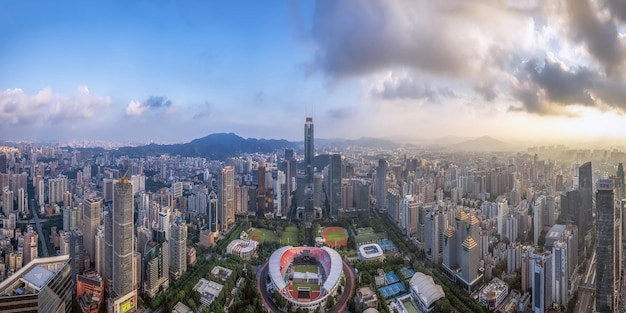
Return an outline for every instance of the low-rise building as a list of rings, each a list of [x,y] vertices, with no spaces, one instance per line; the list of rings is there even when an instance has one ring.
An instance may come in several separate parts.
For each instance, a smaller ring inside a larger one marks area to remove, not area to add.
[[[413,276],[409,282],[411,295],[420,307],[423,312],[431,311],[434,307],[434,302],[446,296],[441,286],[435,284],[432,277],[424,274],[420,272],[416,272]]]
[[[246,240],[236,239],[228,244],[226,251],[227,253],[236,255],[244,259],[250,259],[255,256],[257,250],[258,244],[255,240]]]
[[[211,281],[209,281],[203,278],[194,286],[194,290],[200,293],[202,306],[203,305],[208,307],[214,299],[218,297],[222,290],[224,286],[218,283]]]
[[[77,275],[76,281],[77,301],[83,313],[97,313],[99,311],[104,299],[104,281],[97,272],[93,271],[86,272],[82,275]]]
[[[211,271],[211,273],[215,278],[216,279],[221,281],[224,282],[232,275],[233,271],[229,269],[219,266],[215,266]]]
[[[358,304],[361,309],[373,308],[377,308],[378,306],[378,299],[376,294],[374,290],[370,287],[368,287],[358,288],[356,296],[356,300]]]
[[[509,287],[507,283],[498,278],[495,278],[485,286],[480,292],[479,296],[479,300],[488,310],[492,311],[496,310],[499,305],[505,300],[509,292]]]

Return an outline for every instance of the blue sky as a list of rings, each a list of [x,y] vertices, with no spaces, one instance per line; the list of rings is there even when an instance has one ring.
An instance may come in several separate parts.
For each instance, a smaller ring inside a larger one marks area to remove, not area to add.
[[[424,137],[492,135],[517,138],[538,136],[551,129],[556,139],[572,136],[612,136],[616,127],[623,127],[623,66],[626,55],[622,35],[624,20],[618,1],[556,1],[549,3],[527,1],[498,4],[478,0],[470,5],[458,1],[345,1],[154,1],[2,1],[0,10],[0,139],[51,140],[87,139],[185,141],[216,132],[234,132],[246,137],[301,139],[303,121],[307,113],[314,115],[318,137],[404,136]],[[587,6],[590,13],[576,9]],[[578,126],[589,125],[584,133]]]

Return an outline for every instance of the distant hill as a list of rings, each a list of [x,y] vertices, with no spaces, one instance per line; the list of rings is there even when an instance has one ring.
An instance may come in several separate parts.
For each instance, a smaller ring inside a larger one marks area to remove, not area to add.
[[[505,151],[514,149],[514,146],[509,145],[501,141],[488,136],[485,136],[466,141],[461,142],[457,144],[450,145],[449,148],[452,150],[467,151]]]
[[[285,140],[265,139],[259,139],[251,138],[245,139],[233,133],[216,133],[200,138],[191,141],[191,142],[182,144],[162,145],[152,144],[143,146],[131,147],[123,147],[115,151],[114,154],[121,155],[137,156],[166,154],[175,155],[179,155],[187,157],[206,157],[212,159],[221,160],[244,153],[269,153],[287,148],[298,149],[297,145],[291,142]]]

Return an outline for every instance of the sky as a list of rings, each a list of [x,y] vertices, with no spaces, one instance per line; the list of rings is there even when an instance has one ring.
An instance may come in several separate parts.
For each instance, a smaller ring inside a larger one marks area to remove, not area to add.
[[[0,5],[0,140],[91,140],[185,142],[213,133],[232,132],[244,137],[302,140],[305,116],[313,116],[317,138],[396,137],[437,138],[447,136],[476,137],[485,135],[503,139],[530,139],[613,138],[626,139],[626,4],[620,0],[478,0],[224,1],[61,1],[1,1]]]

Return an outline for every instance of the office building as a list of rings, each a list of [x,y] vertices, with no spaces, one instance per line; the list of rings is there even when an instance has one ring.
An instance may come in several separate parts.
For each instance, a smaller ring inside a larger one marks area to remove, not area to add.
[[[376,171],[376,208],[379,213],[387,211],[387,202],[386,198],[387,194],[386,178],[386,174],[388,166],[387,161],[383,159],[380,159]]]
[[[552,304],[553,302],[554,264],[553,255],[548,251],[541,253],[530,253],[530,263],[532,302],[532,313],[545,313]]]
[[[60,256],[41,258],[36,258],[24,266],[12,275],[0,283],[0,312],[9,313],[62,312],[68,313],[72,312],[72,293],[73,289],[71,277],[70,255],[62,255]]]
[[[118,296],[124,296],[134,291],[136,273],[134,272],[135,266],[133,263],[134,246],[134,205],[132,184],[125,177],[114,184],[113,189],[112,234],[112,251],[113,249],[112,262],[113,267],[112,274],[112,291]]]
[[[209,195],[209,200],[207,206],[208,206],[207,213],[208,229],[211,233],[215,233],[219,231],[220,227],[219,228],[218,213],[218,198],[215,192],[211,191]]]
[[[577,229],[579,230],[585,227],[584,218],[585,220],[584,212],[582,209],[582,200],[581,191],[577,190],[570,190],[561,195],[561,211],[559,221],[563,224],[571,224],[576,225]],[[577,244],[578,254],[584,255],[584,239],[585,233],[581,233],[578,230],[578,242]],[[584,258],[580,258],[581,263]]]
[[[619,272],[616,271],[617,265],[615,261],[617,259],[615,246],[619,242],[620,234],[616,229],[618,229],[620,221],[616,214],[614,198],[614,181],[610,179],[601,179],[597,181],[596,204],[597,211],[596,216],[596,312],[601,313],[615,312],[617,309],[616,305],[617,299],[614,291],[620,287],[616,285]]]
[[[95,239],[100,222],[101,211],[102,205],[102,198],[88,198],[83,201],[83,231],[84,239],[83,243],[85,248],[85,250],[90,257],[93,262],[95,259]]]
[[[479,273],[480,259],[479,234],[480,230],[479,221],[473,213],[467,213],[462,209],[457,209],[454,219],[455,223],[448,226],[444,233],[443,256],[443,269],[447,276],[457,283],[466,291],[471,292],[481,283],[483,275]]]
[[[314,126],[312,117],[307,117],[305,121],[304,130],[304,162],[306,181],[304,188],[304,218],[307,223],[310,223],[313,219],[315,214],[314,210],[314,195],[321,192],[321,190],[315,190],[314,183],[314,169],[313,165],[314,149]]]
[[[328,195],[330,208],[329,215],[336,218],[340,209],[342,208],[342,158],[341,154],[331,154],[330,157],[329,184],[328,183],[329,190]]]
[[[579,236],[585,237],[592,227],[593,217],[593,185],[592,166],[591,162],[588,162],[579,167],[579,189],[581,193],[581,200],[582,200],[580,208],[581,212],[580,217],[581,215],[580,225],[578,225],[579,229]]]
[[[622,199],[626,198],[626,197],[625,174],[623,164],[619,163],[615,182],[617,193],[617,199]]]

